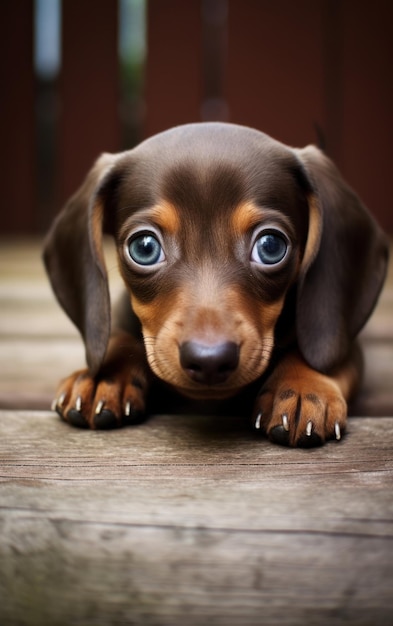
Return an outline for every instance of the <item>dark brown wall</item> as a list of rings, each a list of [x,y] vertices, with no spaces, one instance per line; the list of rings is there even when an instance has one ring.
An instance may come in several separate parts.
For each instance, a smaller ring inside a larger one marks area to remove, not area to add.
[[[200,0],[162,0],[158,1],[149,1],[147,29],[148,47],[146,70],[146,84],[145,95],[147,111],[144,132],[146,137],[172,126],[188,122],[199,121],[201,101],[201,61],[202,57],[201,4]]]
[[[224,84],[221,96],[226,102],[221,119],[254,126],[291,145],[302,146],[310,142],[321,144],[339,166],[343,174],[388,231],[393,233],[393,209],[390,197],[390,174],[393,164],[392,152],[393,138],[393,3],[389,0],[228,0],[225,26],[227,59],[223,70]],[[146,79],[147,135],[184,121],[201,120],[201,105],[205,97],[206,69],[202,62],[206,31],[198,1],[183,3],[176,0],[149,3],[149,56]]]
[[[89,0],[66,0],[63,4],[62,47],[62,70],[60,80],[61,115],[60,119],[58,143],[58,201],[62,202],[80,185],[82,176],[91,166],[95,158],[103,151],[118,151],[120,142],[120,127],[118,113],[118,85],[119,77],[117,47],[118,27],[117,3],[112,0],[97,0],[93,3]]]
[[[148,4],[148,52],[145,70],[145,114],[141,136],[147,136],[176,124],[215,118],[255,126],[287,143],[300,146],[310,142],[322,142],[345,176],[388,230],[393,234],[393,211],[390,198],[393,134],[393,89],[392,85],[393,45],[393,3],[389,0],[171,0],[150,0]],[[37,191],[37,141],[34,110],[36,100],[32,61],[33,35],[33,0],[3,0],[0,4],[1,139],[0,170],[3,205],[0,211],[0,233],[29,233],[42,227],[59,208],[63,200],[76,189],[95,157],[103,150],[116,151],[122,146],[119,116],[119,79],[117,45],[118,10],[116,0],[66,0],[63,4],[63,63],[57,87],[58,119],[54,132],[53,201],[46,207],[40,197],[47,170],[41,172]]]
[[[340,15],[342,27],[341,101],[340,140],[337,152],[337,161],[348,179],[387,229],[393,235],[393,205],[391,189],[393,162],[393,3],[388,0],[377,0],[373,2],[343,2]]]
[[[0,100],[0,136],[1,140],[0,161],[0,182],[2,202],[0,209],[0,232],[9,233],[21,231],[28,232],[34,229],[36,207],[34,132],[34,91],[33,68],[33,0],[3,0],[0,4],[0,83],[1,87]]]
[[[316,139],[315,125],[325,126],[326,116],[324,97],[324,80],[322,58],[322,27],[321,2],[302,0],[277,0],[273,2],[266,0],[246,0],[242,2],[232,0],[229,4],[228,36],[229,40],[228,100],[231,120],[253,126],[265,131],[280,140],[293,145],[303,145]]]

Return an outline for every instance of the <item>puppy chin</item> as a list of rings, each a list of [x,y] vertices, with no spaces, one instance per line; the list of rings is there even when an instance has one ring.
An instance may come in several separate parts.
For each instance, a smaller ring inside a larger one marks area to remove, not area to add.
[[[181,395],[187,398],[197,401],[224,400],[230,399],[239,393],[242,387],[232,388],[221,388],[218,386],[212,386],[210,387],[204,386],[200,388],[188,388],[176,386],[172,384],[172,387]]]

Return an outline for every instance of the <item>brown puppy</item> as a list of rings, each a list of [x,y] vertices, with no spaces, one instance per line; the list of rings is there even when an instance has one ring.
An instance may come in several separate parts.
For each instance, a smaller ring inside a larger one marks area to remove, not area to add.
[[[330,438],[340,439],[346,425],[347,403],[359,383],[361,360],[354,341],[372,311],[384,281],[388,254],[387,242],[376,223],[330,161],[316,148],[292,149],[255,130],[230,124],[212,123],[181,126],[155,136],[128,152],[100,156],[81,188],[58,216],[46,240],[44,259],[58,301],[81,332],[85,343],[88,369],[77,372],[61,383],[54,406],[63,419],[77,426],[107,428],[131,421],[146,411],[148,397],[156,400],[156,410],[163,410],[164,387],[194,400],[223,400],[237,396],[253,399],[253,424],[275,442],[290,445],[315,446]],[[102,247],[103,231],[113,234],[127,294],[112,330],[108,286]]]

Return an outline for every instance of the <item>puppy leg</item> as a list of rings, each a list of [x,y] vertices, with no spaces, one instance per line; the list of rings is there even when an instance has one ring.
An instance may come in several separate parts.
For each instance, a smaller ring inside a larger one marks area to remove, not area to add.
[[[146,404],[146,396],[149,384],[149,370],[147,364],[143,345],[129,334],[123,331],[118,331],[111,338],[103,366],[95,378],[91,376],[88,369],[78,371],[65,379],[60,383],[54,403],[52,408],[57,411],[63,420],[75,426],[86,428],[99,429],[112,428],[127,423],[137,422],[145,412]]]
[[[265,433],[272,442],[290,446],[309,447],[321,445],[328,439],[340,440],[344,433],[347,419],[347,403],[359,383],[361,367],[360,350],[354,350],[354,354],[329,377],[310,368],[298,353],[291,353],[282,359],[263,387],[256,401],[253,417],[255,428]]]

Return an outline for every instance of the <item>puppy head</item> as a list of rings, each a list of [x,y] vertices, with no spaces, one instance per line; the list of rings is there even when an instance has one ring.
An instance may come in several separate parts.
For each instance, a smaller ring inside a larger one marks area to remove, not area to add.
[[[102,158],[60,216],[47,240],[45,258],[49,274],[60,302],[81,331],[86,344],[88,362],[93,372],[98,370],[105,354],[110,322],[108,291],[101,247],[102,229],[112,232],[117,245],[120,270],[128,288],[132,306],[141,323],[149,362],[155,374],[188,396],[226,398],[261,375],[269,364],[275,342],[298,335],[299,347],[312,366],[325,370],[343,357],[343,336],[348,344],[370,313],[382,283],[384,268],[384,247],[381,235],[369,215],[317,150],[295,151],[257,131],[228,124],[197,124],[179,127],[153,137],[130,152]],[[365,283],[362,296],[356,297],[351,278],[344,278],[353,265],[358,271],[358,245],[368,254],[362,273]],[[342,208],[350,195],[362,237],[357,244]],[[289,310],[295,291],[297,295],[297,310]],[[322,294],[317,277],[321,275],[327,289]],[[337,253],[330,252],[332,240],[338,243]],[[326,238],[325,229],[335,232]],[[343,293],[350,284],[351,293]],[[276,324],[285,317],[286,324]]]

